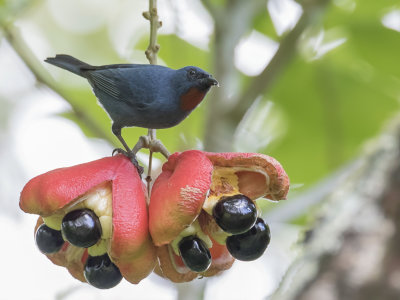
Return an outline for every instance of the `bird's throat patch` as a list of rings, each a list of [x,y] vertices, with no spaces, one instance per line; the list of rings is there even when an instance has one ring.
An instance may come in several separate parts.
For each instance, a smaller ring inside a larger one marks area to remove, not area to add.
[[[193,110],[202,100],[204,97],[206,93],[201,91],[197,88],[196,87],[192,87],[186,93],[181,96],[180,101],[180,106],[182,110],[187,111]]]

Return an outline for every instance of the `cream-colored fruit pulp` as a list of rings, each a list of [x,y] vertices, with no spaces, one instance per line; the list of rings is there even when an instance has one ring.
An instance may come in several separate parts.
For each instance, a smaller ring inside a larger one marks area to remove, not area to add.
[[[196,236],[201,239],[205,243],[208,248],[212,248],[212,242],[208,235],[207,235],[202,231],[199,223],[196,219],[192,224],[183,230],[178,236],[178,237],[173,240],[170,244],[173,250],[176,255],[180,256],[179,250],[178,246],[180,241],[185,237],[193,235]]]
[[[230,196],[240,194],[239,189],[239,185],[238,178],[235,172],[238,171],[233,168],[215,167],[212,176],[212,182],[209,193],[203,205],[203,209],[210,215],[212,215],[212,211],[217,202],[224,196]]]
[[[57,230],[61,230],[61,225],[63,217],[69,212],[72,211],[86,208],[91,210],[98,216],[102,230],[101,238],[98,243],[88,248],[89,255],[94,256],[98,256],[106,253],[109,246],[109,240],[112,234],[112,187],[110,182],[106,182],[92,189],[85,194],[73,201],[73,203],[68,205],[49,217],[44,217],[43,219],[46,225],[51,228]]]
[[[238,171],[249,171],[249,168],[238,167],[234,168],[220,167],[215,167],[212,176],[212,182],[209,193],[204,203],[203,208],[208,214],[212,216],[214,207],[218,201],[220,201],[222,197],[233,196],[241,193],[239,189],[239,179],[237,175],[236,175]],[[230,234],[222,230],[219,226],[215,226],[209,233],[214,240],[221,245],[225,245],[226,239]],[[255,169],[251,170],[255,172],[259,172],[268,178],[264,171]],[[256,205],[257,207],[257,202],[253,201]],[[258,206],[257,209],[258,212]]]
[[[202,208],[211,216],[213,208],[218,201],[224,196],[232,196],[240,193],[239,191],[238,178],[233,168],[215,167],[212,176],[212,183],[208,194]],[[205,242],[208,248],[212,248],[212,242],[209,236],[203,232],[197,218],[193,223],[182,231],[170,244],[175,254],[179,256],[178,244],[185,236],[195,235]],[[226,237],[230,235],[221,229],[211,233],[212,238],[220,244],[225,244]]]

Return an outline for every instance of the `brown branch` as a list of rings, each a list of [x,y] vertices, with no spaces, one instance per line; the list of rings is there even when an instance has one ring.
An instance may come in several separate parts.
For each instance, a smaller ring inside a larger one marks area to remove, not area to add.
[[[201,1],[203,5],[208,11],[214,20],[219,19],[221,16],[221,10],[214,4],[209,0],[201,0]]]
[[[6,26],[8,27],[2,27],[4,35],[7,40],[14,50],[33,74],[38,83],[47,87],[57,94],[70,104],[72,111],[79,119],[84,121],[85,124],[94,135],[107,141],[114,146],[116,142],[111,135],[107,135],[96,123],[92,117],[72,102],[69,99],[68,95],[57,86],[37,59],[23,39],[18,29],[11,25]]]
[[[282,70],[288,65],[290,61],[297,51],[296,46],[299,39],[304,31],[309,25],[315,14],[325,7],[329,0],[315,0],[311,2],[303,5],[303,13],[295,26],[281,41],[277,51],[269,63],[261,73],[251,81],[251,82],[241,93],[235,102],[237,104],[228,113],[232,113],[235,119],[241,119],[244,114],[258,96],[266,92]]]
[[[150,64],[157,64],[157,54],[160,48],[159,44],[157,44],[157,31],[162,25],[161,21],[159,21],[157,10],[157,0],[149,0],[149,11],[143,13],[144,18],[148,19],[150,23],[150,36],[148,48],[145,52],[147,58]],[[148,169],[146,178],[147,184],[148,197],[150,197],[151,187],[151,180],[152,182],[151,174],[152,168],[153,148],[149,147],[150,152],[149,157]],[[158,141],[156,138],[156,130],[149,128],[147,136],[149,140],[149,145],[153,142]]]
[[[146,51],[145,52],[146,56],[150,63],[151,64],[157,64],[157,54],[159,50],[160,46],[157,43],[157,31],[162,25],[162,24],[159,20],[159,18],[157,12],[157,0],[149,0],[149,11],[143,12],[143,16],[150,21],[150,38],[149,45]]]
[[[259,75],[253,79],[247,88],[242,91],[236,102],[237,104],[231,112],[240,119],[259,95],[265,93],[271,85],[271,83],[275,80],[277,76],[288,64],[296,52],[296,45],[298,40],[309,22],[309,13],[304,12],[295,27],[283,38],[277,51],[269,63]]]
[[[309,300],[320,299],[343,300],[389,300],[400,299],[400,291],[398,281],[398,274],[400,274],[400,129],[399,115],[396,117],[386,131],[373,141],[369,141],[365,150],[365,154],[358,159],[356,168],[345,178],[325,200],[324,206],[320,206],[317,221],[307,235],[298,257],[292,265],[282,281],[280,287],[270,300]]]
[[[204,136],[204,145],[206,150],[219,152],[232,150],[231,144],[233,132],[232,120],[231,116],[225,112],[231,110],[233,105],[232,99],[227,96],[237,91],[239,78],[239,74],[234,66],[233,60],[235,53],[235,47],[242,37],[250,30],[254,17],[259,13],[261,9],[266,9],[266,0],[245,1],[239,0],[226,1],[226,6],[221,8],[219,16],[214,18],[215,25],[214,40],[212,51],[213,67],[213,75],[221,82],[221,87],[212,91],[208,97],[206,119],[206,128]]]

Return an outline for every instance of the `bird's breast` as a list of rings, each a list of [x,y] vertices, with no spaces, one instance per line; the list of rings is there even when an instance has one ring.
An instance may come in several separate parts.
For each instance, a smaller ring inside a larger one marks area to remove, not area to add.
[[[201,91],[197,88],[196,87],[192,87],[184,94],[180,97],[180,108],[185,111],[190,111],[194,109],[203,99],[206,93],[206,92]]]

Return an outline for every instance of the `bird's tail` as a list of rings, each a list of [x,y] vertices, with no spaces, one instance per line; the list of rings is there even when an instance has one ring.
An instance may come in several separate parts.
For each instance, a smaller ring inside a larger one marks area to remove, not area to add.
[[[78,75],[81,76],[85,77],[83,73],[83,71],[87,70],[94,69],[94,67],[75,58],[69,55],[61,54],[59,54],[55,56],[57,57],[52,58],[48,58],[44,61],[46,62],[59,67],[65,69]]]

